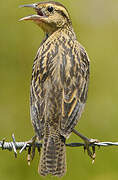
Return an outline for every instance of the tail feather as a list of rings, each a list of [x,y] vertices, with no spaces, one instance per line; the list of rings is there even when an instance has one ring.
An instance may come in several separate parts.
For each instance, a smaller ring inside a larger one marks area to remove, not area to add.
[[[66,171],[66,159],[65,148],[65,144],[63,140],[60,136],[54,136],[52,137],[44,137],[43,147],[42,148],[40,161],[39,168],[39,173],[44,176],[49,175],[47,174],[51,174],[55,176],[59,176],[60,177],[64,175]]]

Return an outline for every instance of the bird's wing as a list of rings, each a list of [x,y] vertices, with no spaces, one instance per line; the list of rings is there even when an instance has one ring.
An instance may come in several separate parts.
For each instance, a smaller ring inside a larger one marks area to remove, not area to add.
[[[82,46],[77,42],[75,42],[73,47],[72,47],[70,51],[66,56],[67,60],[66,59],[66,64],[64,60],[63,61],[60,67],[61,67],[61,78],[63,85],[63,91],[62,110],[61,130],[61,134],[66,137],[68,137],[77,123],[79,119],[84,108],[85,103],[86,101],[88,88],[89,74],[89,59],[86,52]]]
[[[47,73],[46,68],[46,64],[44,64],[46,60],[45,56],[40,56],[41,52],[39,52],[43,49],[39,48],[38,52],[34,61],[32,73],[31,87],[30,92],[30,110],[32,123],[34,127],[35,133],[36,133],[39,140],[42,139],[42,138],[44,134],[45,116],[45,98],[44,100],[45,95],[44,82],[48,76]]]

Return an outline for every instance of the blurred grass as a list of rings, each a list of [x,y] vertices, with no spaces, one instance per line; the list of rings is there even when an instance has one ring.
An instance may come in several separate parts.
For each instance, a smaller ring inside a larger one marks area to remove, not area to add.
[[[67,0],[59,0],[68,8],[72,18],[74,28],[78,39],[85,47],[91,60],[91,75],[88,98],[85,110],[83,114],[80,122],[77,127],[82,133],[90,137],[93,137],[101,140],[114,141],[118,141],[118,109],[117,111],[118,103],[118,34],[117,36],[118,28],[118,0],[109,1],[111,0],[78,0]],[[5,1],[1,0],[0,20],[1,24],[0,31],[0,40],[1,44],[0,53],[0,128],[0,135],[1,139],[6,136],[8,141],[13,131],[18,141],[27,140],[33,135],[33,130],[30,122],[29,107],[29,90],[32,67],[32,63],[42,38],[43,33],[37,26],[31,23],[19,23],[18,19],[33,12],[32,10],[18,8],[19,5],[33,2],[31,0],[27,1],[19,0],[14,1],[9,0]],[[118,149],[116,148],[110,147],[108,148],[101,148],[97,153],[97,158],[94,165],[91,164],[91,160],[84,154],[82,148],[67,148],[67,158],[68,170],[66,176],[61,179],[78,179],[105,180],[103,179],[112,180],[117,180],[118,176]],[[26,159],[26,151],[15,160],[12,152],[0,151],[0,179],[6,180],[35,179],[44,179],[38,175],[37,170],[38,162],[39,158],[38,153],[30,167],[27,166]],[[81,141],[73,134],[67,142],[74,142]],[[45,179],[57,179],[59,178],[48,177]]]

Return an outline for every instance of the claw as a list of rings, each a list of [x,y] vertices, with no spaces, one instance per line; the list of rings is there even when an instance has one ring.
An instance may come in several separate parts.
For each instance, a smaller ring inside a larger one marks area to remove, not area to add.
[[[35,147],[36,149],[35,143],[36,139],[36,135],[32,137],[33,138],[26,143],[30,145],[31,145],[28,149],[28,153],[27,158],[28,164],[29,166],[31,162],[34,158],[35,154]]]
[[[92,160],[92,165],[94,163],[96,156],[95,152],[95,148],[94,143],[100,142],[96,139],[88,139],[90,140],[85,140],[84,152],[86,149],[89,156]],[[90,145],[92,148],[92,150],[90,150]]]
[[[85,143],[84,146],[84,153],[86,150],[88,154],[92,160],[92,165],[94,163],[96,155],[95,152],[95,147],[94,143],[98,143],[100,141],[96,139],[89,139],[77,131],[78,130],[73,129],[73,133],[80,137]],[[90,149],[90,145],[92,148],[92,152]]]
[[[20,151],[21,154],[23,150],[26,149],[27,145],[29,146],[28,149],[27,161],[29,166],[31,162],[34,158],[35,154],[35,147],[36,149],[35,143],[36,139],[36,135],[32,137],[32,139],[26,142]]]
[[[31,145],[28,149],[27,161],[29,166],[30,166],[31,160]]]

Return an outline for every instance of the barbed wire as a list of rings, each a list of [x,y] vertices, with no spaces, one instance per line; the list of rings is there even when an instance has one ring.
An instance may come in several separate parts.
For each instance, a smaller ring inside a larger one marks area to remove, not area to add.
[[[12,134],[12,140],[11,142],[7,142],[6,143],[5,138],[1,141],[0,142],[0,149],[5,150],[13,151],[16,158],[17,156],[17,150],[20,150],[19,153],[22,153],[23,150],[30,149],[31,151],[32,143],[28,142],[30,141],[22,142],[16,142],[14,134]],[[94,147],[102,147],[100,146],[104,147],[113,146],[118,146],[118,142],[97,142],[89,144],[89,146]],[[81,146],[85,147],[85,143],[81,143],[79,142],[77,143],[67,143],[66,146],[69,147],[83,147]],[[40,149],[42,146],[42,144],[38,142],[35,142],[34,145],[38,150],[39,152],[40,150]]]

